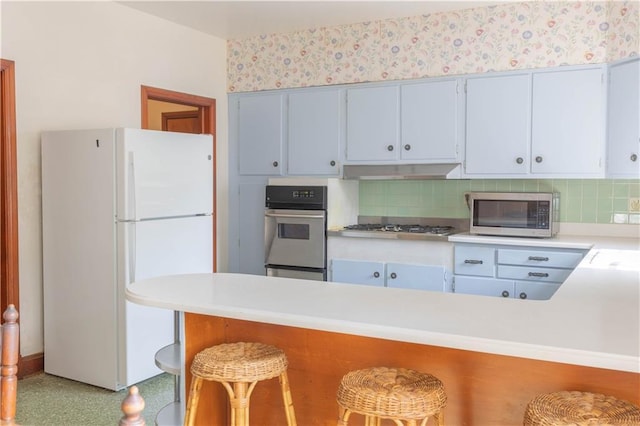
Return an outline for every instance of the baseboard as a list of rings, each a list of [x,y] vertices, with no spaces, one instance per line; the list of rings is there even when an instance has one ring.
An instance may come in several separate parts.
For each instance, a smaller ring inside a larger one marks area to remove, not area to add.
[[[44,353],[38,353],[30,355],[21,357],[18,363],[18,375],[17,373],[19,379],[25,377],[35,374],[40,373],[44,371]]]

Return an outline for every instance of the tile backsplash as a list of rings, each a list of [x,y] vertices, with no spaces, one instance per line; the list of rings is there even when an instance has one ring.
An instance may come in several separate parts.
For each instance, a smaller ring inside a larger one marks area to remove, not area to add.
[[[559,192],[560,196],[560,221],[575,223],[640,223],[640,212],[637,204],[640,197],[640,179],[632,179],[475,179],[473,180],[423,180],[361,181],[359,188],[359,214],[369,216],[428,217],[457,218],[469,218],[469,213],[464,197],[464,193],[470,191]]]

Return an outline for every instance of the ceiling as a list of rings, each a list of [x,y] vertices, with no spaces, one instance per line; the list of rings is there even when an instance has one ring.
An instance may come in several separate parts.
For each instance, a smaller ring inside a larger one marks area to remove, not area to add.
[[[357,23],[382,19],[408,17],[445,11],[464,9],[498,4],[506,1],[424,1],[339,1],[314,1],[310,0],[286,1],[207,0],[193,1],[189,0],[157,1],[152,0],[134,1],[125,0],[116,2],[156,16],[224,39],[240,39],[264,34],[293,32],[304,29]]]

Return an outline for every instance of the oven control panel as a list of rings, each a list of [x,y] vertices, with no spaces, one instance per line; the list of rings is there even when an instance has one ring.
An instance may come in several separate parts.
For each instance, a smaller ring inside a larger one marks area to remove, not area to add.
[[[327,186],[288,186],[268,185],[266,188],[265,207],[270,208],[307,209],[312,209],[325,210],[327,207]]]

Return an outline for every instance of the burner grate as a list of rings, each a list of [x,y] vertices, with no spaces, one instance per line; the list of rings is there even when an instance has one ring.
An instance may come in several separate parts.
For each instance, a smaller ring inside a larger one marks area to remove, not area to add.
[[[355,224],[344,227],[345,230],[366,231],[395,232],[418,233],[438,235],[449,235],[453,233],[455,229],[453,226],[425,225],[409,224],[411,225],[399,224]]]

